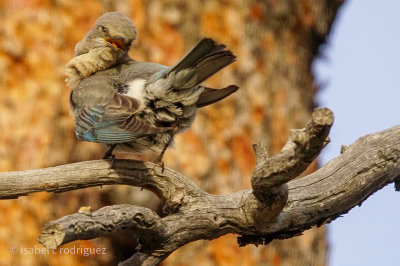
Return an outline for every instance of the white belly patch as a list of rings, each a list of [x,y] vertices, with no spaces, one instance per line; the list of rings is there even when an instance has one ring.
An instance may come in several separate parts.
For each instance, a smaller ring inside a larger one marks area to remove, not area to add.
[[[144,91],[146,80],[144,79],[134,79],[134,80],[127,82],[128,88],[126,95],[136,99],[140,101],[141,103],[141,105],[139,109],[142,109],[146,103],[146,99],[144,93],[145,93],[145,89]]]

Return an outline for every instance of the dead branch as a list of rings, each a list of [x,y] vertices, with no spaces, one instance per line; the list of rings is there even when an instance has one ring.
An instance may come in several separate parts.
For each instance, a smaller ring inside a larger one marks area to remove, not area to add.
[[[52,248],[79,239],[88,239],[95,238],[116,230],[124,229],[132,231],[140,244],[135,254],[120,265],[154,265],[159,263],[173,251],[190,242],[200,239],[214,239],[228,233],[235,233],[239,235],[239,244],[265,244],[273,240],[292,237],[313,226],[329,222],[364,201],[367,197],[387,184],[400,180],[400,126],[363,137],[351,145],[339,156],[312,174],[294,180],[313,160],[328,141],[328,133],[333,121],[333,116],[329,109],[323,108],[314,110],[312,119],[304,129],[292,131],[287,143],[280,153],[269,158],[261,145],[254,146],[257,158],[257,163],[252,178],[253,191],[245,190],[230,194],[217,196],[206,193],[188,178],[177,172],[169,169],[162,169],[153,163],[117,159],[112,170],[108,161],[89,161],[36,170],[4,173],[0,173],[0,198],[9,199],[39,191],[60,192],[95,186],[114,184],[124,184],[141,187],[153,191],[162,199],[165,216],[161,217],[151,210],[141,207],[126,205],[107,206],[94,212],[82,211],[50,222],[43,227],[39,240],[45,247]]]

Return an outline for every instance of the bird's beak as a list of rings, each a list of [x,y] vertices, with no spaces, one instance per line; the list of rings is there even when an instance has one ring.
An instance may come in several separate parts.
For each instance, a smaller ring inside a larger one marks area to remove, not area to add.
[[[117,49],[121,49],[125,47],[126,45],[126,41],[124,37],[108,37],[110,38],[105,38],[106,43],[107,42]]]

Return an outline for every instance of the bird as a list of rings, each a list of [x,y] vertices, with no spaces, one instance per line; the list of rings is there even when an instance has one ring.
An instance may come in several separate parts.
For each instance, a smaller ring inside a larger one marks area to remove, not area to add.
[[[114,149],[121,151],[138,152],[148,149],[159,153],[155,162],[160,163],[166,150],[172,143],[175,135],[184,131],[191,126],[195,118],[197,109],[219,101],[237,91],[239,87],[233,84],[221,89],[210,88],[201,84],[216,72],[236,61],[236,56],[223,44],[219,44],[211,38],[203,38],[173,66],[169,67],[153,62],[143,62],[132,59],[128,53],[137,34],[135,25],[128,17],[118,12],[107,12],[98,18],[93,27],[75,46],[74,57],[67,63],[65,72],[67,85],[70,89],[70,108],[75,120],[75,133],[78,140],[101,143],[108,147],[103,159],[116,158],[113,154]]]

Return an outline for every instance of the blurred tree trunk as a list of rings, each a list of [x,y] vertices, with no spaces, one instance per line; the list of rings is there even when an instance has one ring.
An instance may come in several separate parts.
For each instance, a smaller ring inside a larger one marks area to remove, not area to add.
[[[166,1],[152,0],[145,1],[133,0],[118,1],[100,0],[81,1],[53,0],[5,0],[0,3],[0,104],[0,171],[31,169],[76,161],[100,158],[104,150],[99,144],[76,142],[73,130],[73,120],[69,113],[68,100],[69,90],[64,84],[64,65],[73,55],[73,47],[85,34],[100,14],[105,11],[118,10],[131,17],[137,26],[138,38],[131,52],[132,58],[172,65],[202,37],[209,36],[226,45],[237,55],[238,61],[206,82],[215,88],[237,83],[241,88],[238,92],[222,102],[200,110],[192,129],[178,137],[174,149],[167,150],[165,166],[180,170],[209,192],[219,194],[250,188],[250,176],[256,160],[250,145],[262,141],[273,154],[281,149],[286,140],[289,129],[303,127],[314,106],[315,87],[311,66],[330,29],[342,0],[295,0],[277,1],[273,0],[225,1],[210,0],[196,1],[170,0]],[[65,265],[93,265],[113,262],[111,247],[118,256],[124,257],[133,251],[131,243],[122,244],[127,240],[115,234],[111,242],[106,239],[73,243],[68,246],[99,247],[108,246],[107,255],[89,256],[64,254],[52,255],[38,255],[10,254],[10,247],[14,246],[30,248],[35,246],[40,227],[48,220],[76,211],[81,205],[90,205],[94,209],[110,203],[129,202],[129,198],[138,194],[125,187],[108,187],[54,195],[40,193],[14,200],[0,202],[0,209],[3,215],[0,225],[0,265],[56,265],[59,260]],[[239,248],[232,234],[213,241],[197,241],[173,253],[163,265],[325,265],[327,251],[324,229],[313,228],[300,237],[282,241],[276,241],[267,246]]]

